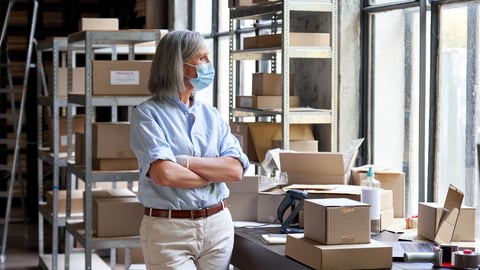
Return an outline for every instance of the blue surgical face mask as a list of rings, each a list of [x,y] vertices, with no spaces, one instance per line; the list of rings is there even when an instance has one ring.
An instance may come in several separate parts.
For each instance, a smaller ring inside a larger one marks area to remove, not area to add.
[[[195,78],[190,78],[190,82],[194,88],[194,90],[201,90],[207,88],[213,82],[215,74],[215,72],[212,62],[207,62],[209,63],[205,63],[194,66],[194,65],[188,63],[184,63],[188,65],[196,68],[197,77]]]

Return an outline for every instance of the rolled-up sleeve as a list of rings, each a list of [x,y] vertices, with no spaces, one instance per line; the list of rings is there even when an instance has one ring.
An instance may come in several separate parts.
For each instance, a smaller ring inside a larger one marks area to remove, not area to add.
[[[165,139],[165,134],[158,124],[153,118],[152,116],[137,108],[132,110],[130,122],[131,127],[130,140],[130,145],[137,158],[139,165],[139,171],[140,175],[146,176],[148,172],[151,163],[157,160],[170,160],[174,161],[175,159],[174,155]]]

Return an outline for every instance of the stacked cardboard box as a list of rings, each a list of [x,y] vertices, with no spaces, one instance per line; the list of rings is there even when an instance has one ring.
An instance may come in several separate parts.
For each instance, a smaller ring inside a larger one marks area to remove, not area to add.
[[[379,166],[374,166],[375,176],[376,179],[379,180],[382,188],[392,190],[393,194],[394,218],[405,218],[405,174],[401,171],[392,170],[383,168]],[[354,185],[360,185],[361,181],[365,178],[368,169],[368,165],[352,168],[350,182]]]
[[[129,144],[130,136],[130,124],[127,122],[98,122],[92,124],[92,167],[96,170],[136,170],[138,166],[135,155],[131,149]],[[115,137],[115,141],[111,139]]]
[[[263,161],[268,150],[279,147],[278,142],[281,141],[282,135],[282,128],[280,123],[263,123],[259,122],[255,123],[248,123],[230,122],[231,133],[238,138],[243,150],[247,155],[251,161],[256,161],[261,162]],[[290,127],[290,150],[302,152],[318,152],[318,141],[314,139],[313,131],[311,125],[301,124],[292,124]]]
[[[334,199],[306,199],[305,204],[305,234],[288,234],[286,243],[285,254],[290,257],[314,269],[369,269],[390,268],[392,264],[392,246],[370,239],[370,205],[349,199]]]
[[[140,224],[144,214],[143,206],[138,200],[133,192],[127,189],[100,189],[92,191],[92,228],[93,234],[97,237],[111,237],[134,236],[139,235]],[[84,208],[86,203],[84,199]]]
[[[307,46],[326,47],[330,46],[330,33],[313,33],[291,32],[289,34],[289,38],[290,46]],[[266,35],[250,36],[243,38],[244,45],[244,49],[267,48],[273,48],[282,46],[282,34],[268,34]]]
[[[67,152],[68,143],[67,122],[67,116],[59,116],[59,131],[58,129],[59,135],[59,152]],[[73,132],[84,132],[85,120],[84,115],[77,115],[72,118],[72,128]],[[54,139],[53,140],[54,135],[53,118],[49,118],[47,121],[47,142],[51,149],[53,149]],[[72,138],[72,143],[75,144],[75,140],[76,139]]]
[[[236,108],[245,108],[274,110],[282,108],[283,92],[282,74],[268,73],[254,73],[252,76],[252,96],[236,96]],[[289,79],[290,80],[289,91],[288,90],[290,107],[299,107],[299,97],[293,95],[294,91],[294,77],[292,74]]]

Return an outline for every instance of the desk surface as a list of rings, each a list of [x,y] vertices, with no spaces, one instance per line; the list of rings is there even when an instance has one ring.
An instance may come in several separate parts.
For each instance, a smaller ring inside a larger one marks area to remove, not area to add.
[[[277,269],[279,270],[284,269],[288,270],[297,269],[301,270],[310,268],[290,258],[285,256],[285,245],[265,245],[260,239],[261,234],[272,233],[279,233],[279,227],[244,227],[242,228],[235,228],[235,239],[231,262],[236,267],[242,270],[252,270]],[[444,268],[436,268],[432,266],[432,263],[418,263],[394,262],[391,269],[396,270],[410,269],[421,270],[442,269]],[[391,238],[396,236],[387,232],[382,234],[381,238],[393,239]]]

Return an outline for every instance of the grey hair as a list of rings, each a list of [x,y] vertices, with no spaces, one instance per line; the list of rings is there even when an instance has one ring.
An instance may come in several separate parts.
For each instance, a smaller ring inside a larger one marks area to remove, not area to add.
[[[183,65],[184,61],[192,57],[201,47],[204,41],[204,40],[200,33],[188,30],[182,30],[180,31],[172,31],[165,35],[160,41],[156,49],[156,52],[153,58],[148,85],[149,90],[153,97],[161,100],[167,97],[176,96],[180,93],[185,90]]]

